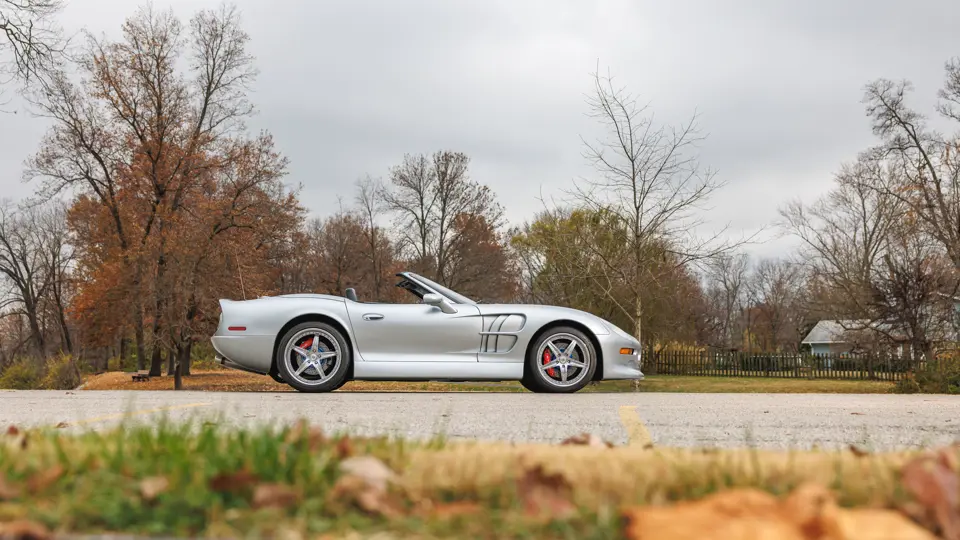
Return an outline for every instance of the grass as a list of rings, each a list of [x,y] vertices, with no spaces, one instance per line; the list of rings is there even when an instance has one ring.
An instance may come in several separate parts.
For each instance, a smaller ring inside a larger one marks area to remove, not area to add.
[[[53,430],[0,436],[0,523],[16,519],[35,521],[57,532],[232,537],[340,537],[354,531],[430,538],[615,538],[622,536],[621,510],[627,506],[693,499],[730,487],[756,487],[778,496],[809,480],[835,489],[843,506],[897,506],[906,500],[898,480],[898,470],[913,453],[865,455],[851,452],[793,452],[648,449],[644,448],[427,442],[325,436],[304,426],[292,428],[233,430],[213,424],[170,424],[162,421],[153,426],[126,426],[112,432],[72,434]],[[345,481],[341,466],[362,456],[373,456],[397,475],[385,493]],[[533,502],[546,499],[555,513],[545,517],[531,511]]]
[[[725,392],[788,393],[891,393],[894,383],[879,381],[837,380],[818,380],[754,377],[723,377],[659,375],[648,377],[639,383],[639,392],[686,392],[709,393]],[[219,369],[198,371],[183,380],[185,390],[264,392],[282,392],[293,391],[289,386],[277,383],[268,377],[234,370]],[[352,381],[338,391],[447,392],[520,392],[525,391],[517,382],[489,383],[380,382],[370,381]],[[169,390],[173,388],[172,377],[154,378],[145,382],[133,382],[129,373],[111,372],[86,378],[84,388],[90,390]],[[634,381],[606,381],[587,386],[584,392],[635,392]]]

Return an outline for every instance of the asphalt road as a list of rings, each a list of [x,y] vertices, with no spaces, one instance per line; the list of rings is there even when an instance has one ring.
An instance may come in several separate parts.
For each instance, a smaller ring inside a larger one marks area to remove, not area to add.
[[[576,433],[591,432],[617,444],[654,444],[658,446],[756,447],[767,448],[844,448],[853,443],[865,449],[880,450],[947,444],[960,440],[960,397],[909,395],[770,394],[675,394],[671,393],[543,395],[528,393],[338,393],[315,395],[291,393],[148,392],[80,391],[0,391],[0,426],[54,426],[64,421],[70,431],[112,427],[126,417],[129,421],[155,422],[161,416],[179,420],[200,418],[228,425],[293,422],[302,417],[332,433],[344,431],[359,435],[392,435],[423,440],[441,434],[448,438],[540,442],[557,442]]]

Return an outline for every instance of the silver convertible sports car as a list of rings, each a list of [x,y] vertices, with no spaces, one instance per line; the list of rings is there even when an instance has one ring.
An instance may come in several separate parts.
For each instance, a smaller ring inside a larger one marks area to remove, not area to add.
[[[291,294],[240,301],[220,300],[221,314],[218,328],[211,341],[223,366],[268,375],[302,392],[325,392],[334,390],[351,380],[430,381],[488,381],[519,380],[529,390],[540,392],[573,393],[595,380],[642,379],[639,342],[616,326],[589,313],[562,307],[516,304],[480,304],[417,274],[405,272],[398,274],[398,285],[419,299],[418,303],[369,303],[359,301],[354,289],[346,289],[344,297],[318,294]]]

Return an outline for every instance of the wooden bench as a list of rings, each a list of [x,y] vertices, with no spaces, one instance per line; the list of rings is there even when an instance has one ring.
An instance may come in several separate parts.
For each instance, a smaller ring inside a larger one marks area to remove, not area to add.
[[[131,376],[134,382],[144,382],[150,380],[149,371],[139,371]]]

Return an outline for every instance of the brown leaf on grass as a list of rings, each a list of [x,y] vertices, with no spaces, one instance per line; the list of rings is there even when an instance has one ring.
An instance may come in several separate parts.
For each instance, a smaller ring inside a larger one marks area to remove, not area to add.
[[[530,517],[544,517],[562,519],[569,517],[576,512],[576,507],[572,502],[572,489],[569,483],[561,473],[548,474],[539,464],[531,468],[526,469],[518,481],[517,489],[522,499],[526,515]]]
[[[857,457],[864,457],[869,455],[869,452],[858,447],[858,446],[851,444],[848,448],[853,455]]]
[[[33,521],[25,520],[16,520],[4,523],[0,523],[0,539],[5,540],[46,540],[52,538],[51,532],[42,524]]]
[[[19,489],[7,483],[2,473],[0,473],[0,501],[4,501],[16,499],[20,497],[21,493]]]
[[[736,489],[720,492],[699,500],[682,502],[671,506],[633,508],[624,512],[627,523],[625,536],[629,539],[669,538],[673,540],[754,540],[758,539],[781,540],[934,540],[933,535],[897,512],[884,510],[846,510],[838,507],[832,494],[823,486],[808,484],[799,487],[784,499],[780,500],[765,492],[754,489]]]
[[[938,451],[921,456],[907,463],[901,470],[901,481],[904,487],[916,500],[917,505],[909,506],[904,509],[921,522],[935,524],[944,540],[960,540],[960,474],[957,470],[955,449],[945,448]]]
[[[210,489],[217,492],[237,492],[242,491],[250,487],[259,481],[258,477],[248,470],[241,470],[241,471],[226,473],[220,473],[210,479],[209,484]]]
[[[296,505],[300,499],[300,492],[293,487],[283,484],[271,483],[273,484],[261,484],[257,486],[254,491],[252,503],[254,508],[265,508],[269,507],[282,508],[286,508]]]
[[[58,429],[62,429],[70,426],[69,425],[67,422],[61,421],[55,427]]]
[[[362,456],[345,459],[340,464],[340,471],[346,475],[359,477],[371,485],[379,489],[386,489],[388,484],[396,480],[396,474],[380,460],[371,456]]]
[[[20,430],[17,426],[13,425],[11,425],[7,428],[6,432],[6,436],[16,436],[20,434]]]
[[[577,445],[594,447],[599,448],[612,448],[613,444],[603,440],[603,439],[596,435],[589,433],[581,433],[581,434],[569,437],[560,443],[562,445]]]
[[[340,463],[340,469],[344,474],[336,483],[330,494],[330,501],[343,502],[354,505],[367,513],[389,517],[395,517],[402,514],[399,502],[391,498],[388,489],[389,484],[397,479],[395,473],[380,460],[370,456],[348,458]]]
[[[335,454],[338,459],[344,459],[353,456],[354,452],[352,440],[348,436],[344,436],[339,439],[335,448]]]
[[[289,431],[285,439],[286,444],[294,444],[306,440],[310,451],[315,451],[327,442],[327,439],[321,428],[316,426],[310,426],[306,420],[301,420]]]
[[[27,489],[32,493],[36,493],[43,492],[61,478],[65,471],[64,467],[58,464],[35,474],[27,480]]]
[[[142,498],[147,501],[153,501],[161,494],[167,491],[169,487],[169,481],[166,477],[156,476],[142,479],[139,486],[139,487]]]

